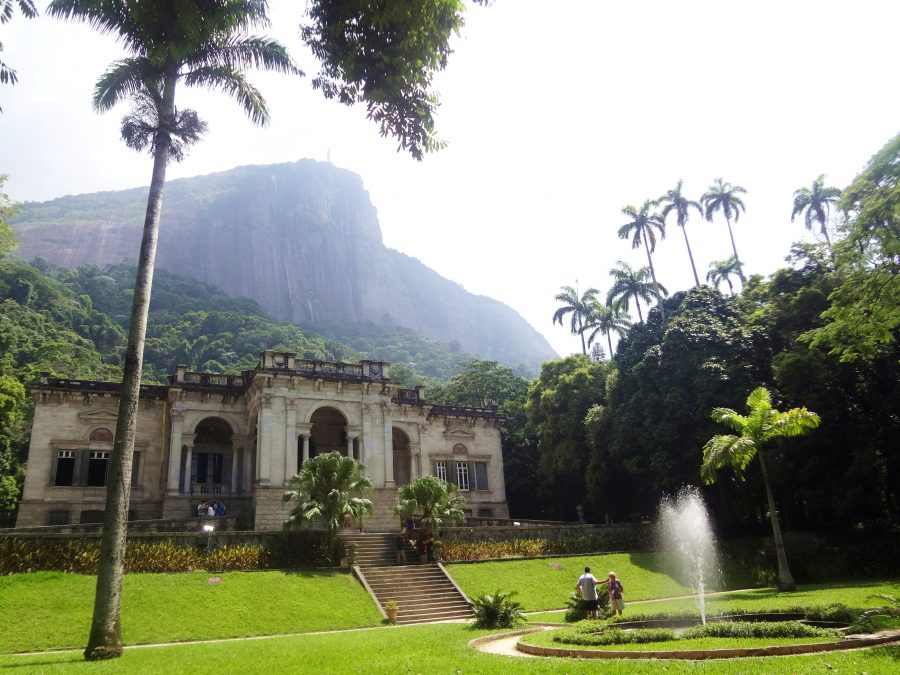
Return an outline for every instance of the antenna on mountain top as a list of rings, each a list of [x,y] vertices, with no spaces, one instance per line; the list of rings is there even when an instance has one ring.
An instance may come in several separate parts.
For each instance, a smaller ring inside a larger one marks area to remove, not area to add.
[[[331,163],[331,152],[330,147],[327,151],[326,157],[326,161],[327,163]]]

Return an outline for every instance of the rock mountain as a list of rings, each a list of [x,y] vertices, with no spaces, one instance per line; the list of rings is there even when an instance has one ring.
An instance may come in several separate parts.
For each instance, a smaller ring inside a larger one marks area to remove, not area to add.
[[[275,317],[306,327],[322,324],[367,322],[405,327],[444,343],[456,342],[468,353],[536,371],[541,362],[557,356],[545,339],[511,308],[491,298],[474,295],[407,255],[384,246],[376,212],[358,175],[325,163],[305,159],[295,163],[242,167],[210,175],[170,181],[165,190],[156,267],[211,284],[234,296],[253,298]],[[147,188],[64,197],[43,203],[27,203],[13,225],[21,243],[16,254],[27,259],[40,257],[59,266],[77,267],[91,262],[101,266],[137,259]]]

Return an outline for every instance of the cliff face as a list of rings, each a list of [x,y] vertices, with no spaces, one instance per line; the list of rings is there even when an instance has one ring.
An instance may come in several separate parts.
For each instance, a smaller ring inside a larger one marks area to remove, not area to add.
[[[483,357],[533,368],[556,355],[545,339],[509,307],[489,298],[473,295],[414,259],[384,246],[375,210],[356,174],[307,159],[293,164],[243,167],[207,176],[172,181],[166,185],[156,266],[221,288],[229,294],[253,298],[275,317],[301,325],[332,322],[390,323],[406,327],[441,342],[458,342],[465,351]],[[146,188],[61,198],[46,203],[28,203],[13,226],[21,241],[16,254],[27,259],[41,257],[57,265],[74,268],[91,262],[100,266],[137,259],[146,198]]]

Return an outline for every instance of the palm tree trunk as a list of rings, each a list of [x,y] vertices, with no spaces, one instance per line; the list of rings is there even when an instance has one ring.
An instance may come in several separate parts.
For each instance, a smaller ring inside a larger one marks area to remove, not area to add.
[[[686,226],[681,226],[687,248],[692,269],[695,280],[695,286],[698,287],[700,286],[699,277],[698,277],[693,257],[692,252],[686,232]]]
[[[727,275],[726,274],[726,278],[725,278],[729,288],[731,298],[735,296],[734,295],[733,285]]]
[[[640,307],[640,301],[637,296],[636,294],[635,297],[635,302],[639,318],[640,323],[644,322],[642,314]]]
[[[738,274],[741,281],[742,285],[746,284],[746,279],[742,269],[742,265],[738,256],[732,230],[730,223],[730,217],[726,216],[726,220],[728,228],[730,238],[737,266]]]
[[[606,335],[608,340],[609,350],[609,355],[608,357],[611,362],[613,356],[613,352],[611,342],[610,331],[606,331]]]
[[[827,225],[824,223],[822,223],[821,230],[822,234],[824,235],[829,252],[831,252],[832,246],[829,235],[828,236]]]
[[[780,591],[793,591],[797,588],[790,572],[786,556],[775,503],[768,476],[767,468],[762,450],[757,447],[757,454],[760,462],[768,504],[776,551],[778,570],[778,587]]]
[[[653,265],[649,247],[647,241],[645,230],[646,229],[642,228],[642,235],[644,243],[644,247],[648,258],[648,262],[650,269],[652,279],[658,290],[658,283],[655,274],[655,269]],[[658,295],[658,291],[654,291],[657,295],[658,307],[660,308],[662,319],[665,320],[665,310],[663,305],[662,298]]]
[[[161,130],[158,134],[134,290],[130,327],[125,357],[114,445],[108,469],[106,503],[91,631],[84,655],[87,661],[120,657],[122,650],[120,618],[124,560],[136,422],[138,410],[144,347],[162,200],[171,139],[169,130],[174,119],[175,73],[166,78],[162,113],[160,119]]]
[[[584,329],[582,325],[581,316],[579,315],[578,317],[579,335],[581,339],[582,348],[583,352],[583,355],[587,356],[586,346],[584,336]]]

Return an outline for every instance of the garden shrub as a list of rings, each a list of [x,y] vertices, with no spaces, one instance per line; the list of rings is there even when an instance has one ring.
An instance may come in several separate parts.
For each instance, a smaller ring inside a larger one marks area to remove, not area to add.
[[[572,592],[567,601],[566,606],[566,612],[564,616],[564,622],[571,623],[582,621],[587,619],[588,613],[585,601],[581,597],[580,593],[576,592]],[[609,598],[607,593],[603,592],[598,592],[598,616],[606,616],[609,612]]]
[[[325,533],[313,531],[291,533],[276,540],[271,546],[249,545],[229,545],[208,550],[191,546],[180,546],[169,540],[149,542],[138,541],[127,543],[123,564],[125,573],[163,573],[188,572],[199,568],[214,571],[245,571],[261,569],[327,566],[332,564]],[[95,574],[99,561],[99,541],[95,539],[54,541],[8,537],[0,537],[0,575],[47,571],[86,574]],[[335,555],[343,555],[343,546],[339,542]]]
[[[473,599],[472,603],[476,619],[474,624],[475,628],[511,628],[525,620],[521,604],[511,599],[515,592],[503,592],[498,590],[493,594],[483,594]]]
[[[615,628],[602,628],[598,631],[595,626],[593,631],[580,630],[572,628],[560,630],[554,637],[552,641],[563,644],[590,646],[603,646],[621,644],[640,644],[669,641],[678,639],[676,632],[670,628],[662,628],[640,629],[626,631]]]
[[[878,631],[894,629],[900,628],[900,617],[896,617],[883,614],[868,614],[858,617],[852,624],[849,632],[853,634],[874,633]]]
[[[840,638],[842,634],[839,630],[812,626],[794,621],[770,622],[734,622],[724,621],[695,626],[684,631],[680,636],[685,639],[711,637],[720,638],[818,638],[829,639]]]
[[[502,538],[470,541],[466,540],[445,538],[442,556],[445,561],[450,562],[518,557],[530,557],[588,553],[613,550],[636,550],[645,548],[644,536],[640,533],[629,535],[620,530],[606,535],[600,534],[576,535],[554,538]]]

